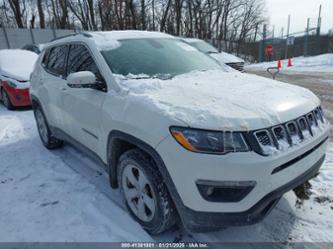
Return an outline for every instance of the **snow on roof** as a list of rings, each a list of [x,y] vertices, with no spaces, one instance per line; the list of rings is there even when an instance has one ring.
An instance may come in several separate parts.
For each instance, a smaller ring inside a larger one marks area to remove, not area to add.
[[[18,49],[6,49],[4,50],[0,50],[0,76],[4,76],[6,77],[13,78],[16,80],[23,80],[25,81],[29,80],[31,72],[33,71],[34,65],[38,57],[36,53],[30,51]]]
[[[127,30],[123,31],[117,31],[95,32],[89,32],[96,44],[99,49],[115,49],[121,45],[122,44],[118,41],[120,40],[129,39],[150,38],[175,38],[172,36],[164,33],[156,32],[144,31],[130,30]]]
[[[122,31],[115,31],[95,32],[89,32],[94,38],[98,36],[102,36],[107,37],[111,39],[117,40],[128,39],[147,38],[174,38],[173,36],[165,33],[148,31],[128,30],[124,30]]]

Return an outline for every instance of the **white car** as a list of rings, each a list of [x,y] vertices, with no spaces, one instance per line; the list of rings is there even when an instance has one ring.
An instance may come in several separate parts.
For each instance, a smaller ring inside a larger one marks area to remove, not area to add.
[[[31,96],[38,129],[43,144],[50,149],[58,148],[66,141],[73,144],[101,162],[109,174],[111,187],[121,189],[130,214],[150,233],[159,233],[180,222],[190,231],[206,231],[228,226],[248,225],[259,221],[266,216],[284,194],[314,176],[323,162],[329,133],[329,125],[325,118],[318,98],[307,89],[235,71],[227,72],[213,59],[189,45],[172,36],[160,33],[140,31],[113,31],[77,34],[53,41],[41,53],[31,78]]]
[[[244,72],[244,65],[245,61],[242,59],[232,54],[224,52],[219,52],[215,47],[208,43],[200,39],[194,38],[182,38],[182,40],[196,48],[200,51],[212,57],[220,63],[225,64],[239,71]]]

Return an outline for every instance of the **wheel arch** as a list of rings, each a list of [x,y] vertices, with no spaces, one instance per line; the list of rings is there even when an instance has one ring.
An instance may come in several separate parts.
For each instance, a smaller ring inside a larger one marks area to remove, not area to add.
[[[137,148],[148,154],[151,158],[152,157],[156,164],[159,164],[158,160],[161,160],[160,157],[153,147],[148,144],[140,139],[139,139],[132,135],[123,132],[118,130],[114,130],[109,133],[108,138],[107,149],[107,153],[108,171],[110,179],[110,183],[112,188],[118,188],[117,175],[117,166],[119,158],[125,151],[135,148]]]
[[[129,149],[136,148],[140,149],[151,157],[154,161],[157,167],[162,176],[163,180],[170,195],[174,203],[179,214],[181,214],[184,206],[180,196],[172,179],[161,157],[157,151],[151,146],[142,140],[131,135],[118,130],[114,130],[109,133],[108,139],[107,150],[107,161],[110,184],[112,188],[118,188],[117,175],[117,166],[120,155]]]
[[[32,104],[32,108],[34,109],[38,106],[43,109],[41,104],[38,98],[34,95],[30,94],[30,96]]]
[[[111,188],[118,188],[117,175],[117,168],[118,160],[121,154],[130,149],[137,148],[141,150],[150,156],[154,161],[158,169],[162,175],[163,179],[167,184],[167,188],[168,188],[170,192],[175,192],[169,188],[172,187],[175,191],[175,186],[159,153],[151,146],[145,142],[138,138],[132,135],[123,132],[118,130],[114,130],[109,133],[108,139],[107,150],[108,173],[109,173]]]

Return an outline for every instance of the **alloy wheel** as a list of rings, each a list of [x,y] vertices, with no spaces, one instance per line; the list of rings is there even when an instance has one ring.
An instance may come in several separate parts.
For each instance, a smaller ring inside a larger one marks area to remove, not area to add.
[[[156,198],[152,188],[151,184],[142,170],[137,167],[137,166],[129,164],[124,168],[122,176],[122,185],[125,198],[128,205],[132,212],[141,220],[145,222],[148,222],[152,220],[156,211]]]
[[[43,141],[43,142],[47,143],[48,139],[48,132],[47,127],[44,116],[40,110],[38,108],[36,111],[36,116],[37,126],[41,137]]]
[[[2,100],[5,107],[8,107],[9,105],[9,101],[7,93],[3,90],[2,93]]]

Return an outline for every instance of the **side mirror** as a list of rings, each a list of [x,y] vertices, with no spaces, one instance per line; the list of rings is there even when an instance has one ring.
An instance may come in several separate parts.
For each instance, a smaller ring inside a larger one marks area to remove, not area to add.
[[[96,83],[96,77],[93,72],[87,71],[80,71],[82,72],[77,72],[69,74],[67,78],[67,82],[70,87],[78,88],[91,87]]]

